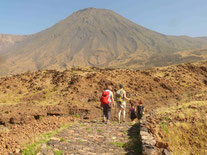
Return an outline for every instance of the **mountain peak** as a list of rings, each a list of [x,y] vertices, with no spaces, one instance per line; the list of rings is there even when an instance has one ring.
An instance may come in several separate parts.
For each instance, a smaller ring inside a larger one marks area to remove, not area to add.
[[[75,12],[83,12],[96,11],[112,11],[107,9],[103,9],[90,7],[89,8],[85,8],[77,11]]]
[[[94,8],[92,7],[88,7],[90,8],[86,8],[76,11],[78,12],[82,12],[95,10],[102,10],[100,9]]]
[[[80,10],[79,10],[73,13],[72,16],[74,16],[74,14],[77,18],[78,15],[85,16],[91,16],[91,15],[95,16],[96,14],[96,16],[106,14],[117,14],[111,10],[105,9],[95,8],[89,7],[91,8],[87,8]]]

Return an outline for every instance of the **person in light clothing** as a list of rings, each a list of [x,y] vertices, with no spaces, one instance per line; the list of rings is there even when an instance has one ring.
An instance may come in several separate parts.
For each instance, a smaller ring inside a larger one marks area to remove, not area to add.
[[[121,112],[123,115],[123,121],[125,121],[126,109],[126,100],[130,100],[130,98],[127,98],[126,93],[127,92],[123,89],[124,87],[124,85],[122,84],[120,84],[120,88],[116,93],[116,101],[118,109],[118,120],[120,124],[121,122]]]

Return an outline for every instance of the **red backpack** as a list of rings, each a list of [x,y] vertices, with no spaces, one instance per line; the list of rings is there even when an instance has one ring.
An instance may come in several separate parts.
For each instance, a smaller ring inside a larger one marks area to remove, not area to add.
[[[107,91],[103,91],[101,99],[101,104],[106,104],[110,103],[109,98],[109,93],[111,92]]]

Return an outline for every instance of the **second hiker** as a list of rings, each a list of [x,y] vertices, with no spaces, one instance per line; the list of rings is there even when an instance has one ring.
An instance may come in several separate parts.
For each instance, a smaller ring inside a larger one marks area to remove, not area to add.
[[[126,100],[130,100],[130,98],[127,98],[125,90],[124,89],[123,90],[124,86],[123,84],[120,84],[120,88],[116,93],[116,99],[118,110],[118,120],[120,124],[121,120],[121,112],[123,115],[123,121],[125,121],[126,109],[126,101],[124,100],[128,99]]]

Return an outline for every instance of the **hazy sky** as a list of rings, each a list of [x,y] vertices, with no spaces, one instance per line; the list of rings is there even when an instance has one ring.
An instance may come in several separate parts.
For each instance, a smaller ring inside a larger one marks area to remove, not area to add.
[[[207,0],[0,0],[0,33],[9,34],[30,34],[38,32],[54,25],[54,24],[70,15],[73,12],[81,9],[90,7],[110,9],[138,24],[155,31],[166,34],[173,35],[205,36],[207,36]]]

